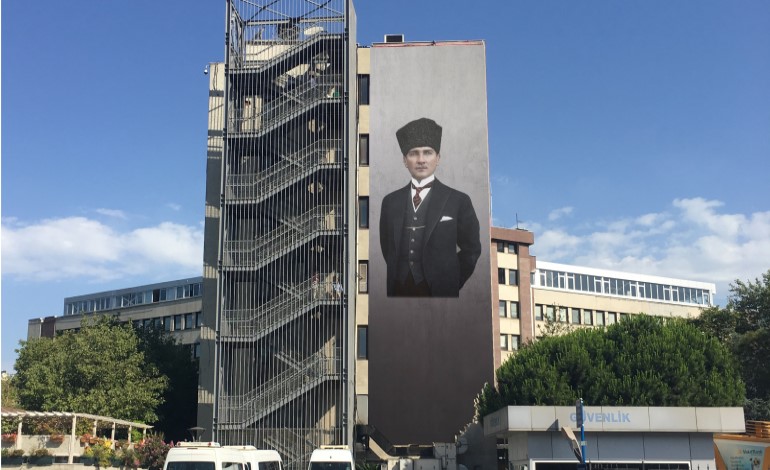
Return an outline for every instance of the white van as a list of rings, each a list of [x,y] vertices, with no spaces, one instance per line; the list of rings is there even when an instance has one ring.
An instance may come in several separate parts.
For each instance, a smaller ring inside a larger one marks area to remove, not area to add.
[[[282,460],[279,453],[274,450],[262,450],[250,445],[245,445],[241,446],[225,446],[225,448],[237,450],[243,454],[244,461],[246,462],[246,470],[282,470]]]
[[[246,462],[244,454],[239,450],[221,447],[217,442],[180,442],[168,452],[164,465],[164,470],[246,470]]]
[[[355,470],[355,463],[351,450],[346,446],[322,446],[312,452],[308,470]]]

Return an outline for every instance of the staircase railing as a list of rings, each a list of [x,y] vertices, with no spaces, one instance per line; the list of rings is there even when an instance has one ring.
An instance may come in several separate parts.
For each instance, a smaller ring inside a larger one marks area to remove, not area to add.
[[[263,104],[255,97],[248,101],[251,108],[246,108],[244,103],[236,103],[230,117],[230,128],[245,134],[253,133],[260,134],[283,124],[283,120],[288,117],[310,108],[322,100],[335,99],[341,95],[343,80],[343,75],[322,75],[310,78],[288,90],[282,91],[280,96]]]
[[[248,425],[274,411],[284,404],[291,401],[323,381],[338,376],[340,369],[340,353],[339,348],[335,348],[333,355],[329,356],[320,351],[306,358],[284,372],[277,375],[259,387],[243,395],[223,395],[220,400],[221,424]]]
[[[251,200],[259,201],[297,181],[311,174],[319,168],[340,165],[342,141],[338,139],[318,141],[288,157],[284,157],[281,161],[261,173],[243,174],[228,174],[226,184],[226,200],[231,201]]]
[[[297,246],[309,240],[324,231],[340,231],[342,220],[340,206],[334,205],[325,205],[316,207],[301,215],[282,219],[279,227],[258,239],[248,241],[240,240],[224,242],[224,266],[258,268],[273,260],[278,258]]]
[[[256,340],[294,319],[299,317],[309,310],[317,307],[322,304],[339,301],[342,294],[335,287],[335,279],[336,273],[323,273],[314,276],[302,283],[285,287],[286,291],[256,308],[250,309],[223,309],[222,339],[235,338],[247,338],[251,340]]]

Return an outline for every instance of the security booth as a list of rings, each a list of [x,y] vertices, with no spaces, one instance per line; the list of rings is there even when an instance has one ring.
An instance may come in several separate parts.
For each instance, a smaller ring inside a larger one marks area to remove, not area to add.
[[[577,470],[584,449],[588,470],[715,470],[714,433],[743,433],[745,429],[743,409],[739,407],[627,407],[607,406],[583,408],[583,422],[585,441],[581,442],[576,407],[548,406],[509,406],[483,417],[484,435],[504,440],[507,453],[507,468],[515,470]]]

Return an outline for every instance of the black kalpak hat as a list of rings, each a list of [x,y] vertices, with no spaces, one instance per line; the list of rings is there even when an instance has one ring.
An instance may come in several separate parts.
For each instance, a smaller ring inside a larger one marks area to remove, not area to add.
[[[431,147],[439,154],[440,148],[442,132],[442,127],[432,120],[427,118],[421,118],[410,122],[405,125],[396,132],[396,136],[403,155],[405,155],[412,149],[418,147]]]

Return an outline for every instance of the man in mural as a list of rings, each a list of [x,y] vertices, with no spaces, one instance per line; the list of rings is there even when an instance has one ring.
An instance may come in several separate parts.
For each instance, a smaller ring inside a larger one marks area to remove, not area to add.
[[[411,175],[411,182],[402,188],[389,194],[383,199],[380,220],[380,244],[387,267],[387,295],[393,297],[459,297],[459,291],[472,274],[481,252],[479,233],[479,222],[470,199],[468,195],[443,184],[433,175],[439,165],[442,128],[434,120],[421,118],[408,123],[395,133],[402,153],[404,165]]]

